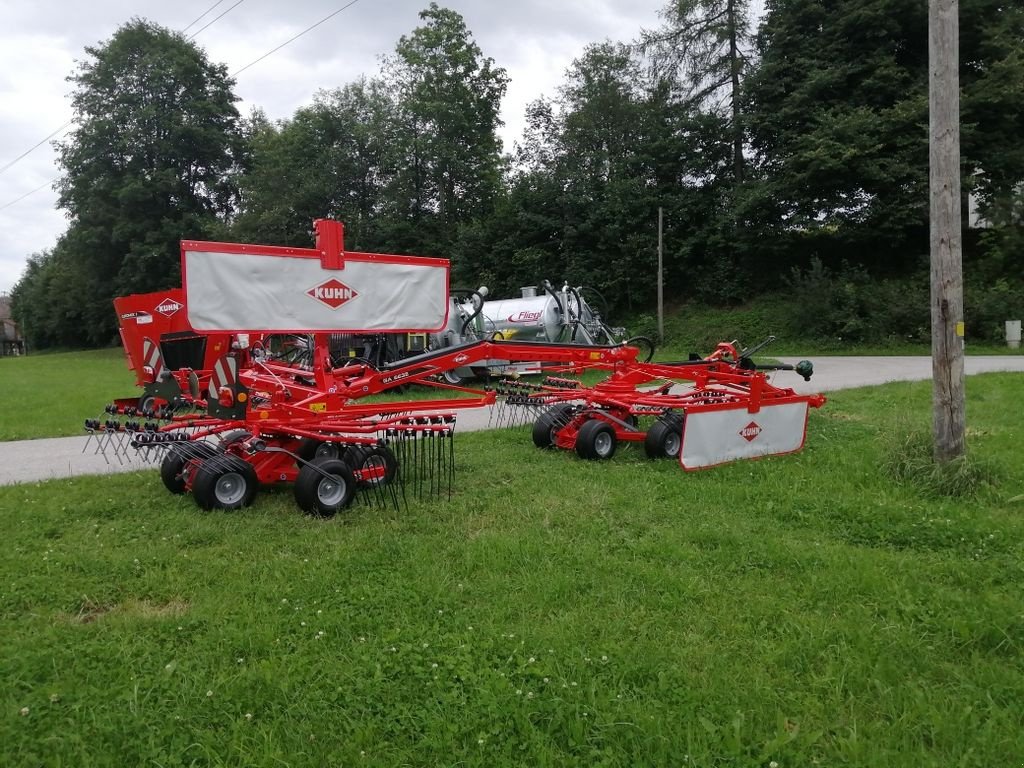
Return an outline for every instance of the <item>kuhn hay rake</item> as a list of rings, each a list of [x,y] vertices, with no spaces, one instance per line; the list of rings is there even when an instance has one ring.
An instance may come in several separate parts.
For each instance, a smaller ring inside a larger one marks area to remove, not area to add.
[[[445,327],[449,306],[447,260],[344,252],[340,223],[318,219],[315,250],[187,241],[182,243],[183,297],[174,301],[187,308],[187,337],[223,348],[220,357],[203,356],[202,369],[167,362],[157,344],[143,332],[121,335],[138,349],[134,362],[150,399],[142,410],[134,398],[115,402],[103,417],[85,422],[98,450],[122,460],[129,448],[160,465],[161,478],[170,492],[191,493],[200,508],[233,509],[249,505],[262,484],[292,483],[297,504],[312,515],[330,516],[359,498],[396,505],[408,497],[451,494],[454,465],[454,431],[459,410],[490,406],[498,423],[533,421],[532,436],[536,446],[569,449],[588,459],[610,459],[620,442],[642,442],[648,456],[673,458],[690,470],[737,459],[790,452],[803,446],[808,408],[821,406],[825,398],[775,387],[747,353],[724,343],[709,357],[678,364],[639,362],[635,346],[481,340],[443,348],[382,365],[359,359],[332,359],[330,333],[432,332]],[[495,360],[543,362],[553,374],[539,384],[507,379],[478,389],[452,383],[450,372]],[[384,401],[374,397],[413,384],[449,391],[451,398]],[[283,354],[272,345],[277,334],[295,334],[303,354]],[[588,387],[572,376],[596,369],[606,378]],[[809,379],[810,363],[795,368]]]
[[[647,457],[676,459],[689,471],[739,459],[796,452],[804,445],[808,408],[822,406],[826,399],[819,394],[803,395],[771,384],[764,371],[794,370],[808,381],[813,371],[810,363],[755,366],[748,352],[739,352],[734,343],[723,343],[707,358],[679,363],[632,362],[614,369],[607,378],[592,386],[584,386],[575,380],[548,377],[542,384],[514,383],[500,387],[505,407],[525,409],[533,415],[532,439],[536,447],[573,450],[584,459],[611,459],[620,442],[642,443]]]

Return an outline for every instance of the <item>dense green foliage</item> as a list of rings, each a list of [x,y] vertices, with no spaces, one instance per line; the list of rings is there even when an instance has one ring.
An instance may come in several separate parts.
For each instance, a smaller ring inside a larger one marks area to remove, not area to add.
[[[179,285],[179,240],[211,234],[216,221],[229,215],[238,203],[231,178],[243,150],[231,82],[223,65],[211,64],[200,49],[180,35],[145,21],[135,20],[120,28],[103,46],[89,47],[72,80],[76,127],[60,146],[60,203],[71,223],[53,251],[35,256],[12,295],[14,311],[35,347],[108,344],[114,337],[116,325],[110,301],[115,296]]]
[[[498,114],[508,77],[483,55],[458,13],[432,5],[420,14],[425,24],[401,39],[379,76],[318,95],[312,106],[298,110],[293,119],[274,126],[257,116],[252,120],[253,168],[240,180],[244,204],[233,235],[261,242],[308,245],[312,219],[330,215],[347,225],[347,246],[354,249],[447,254],[461,226],[488,217],[501,190],[501,164]]]
[[[679,90],[684,103],[725,118],[731,149],[733,181],[738,185],[744,180],[746,163],[744,154],[745,130],[743,87],[751,67],[752,14],[749,0],[672,0],[663,8],[664,28],[643,34],[642,45],[660,75]]]
[[[968,378],[972,417],[970,452],[990,480],[966,500],[938,498],[912,484],[893,486],[890,440],[927,427],[931,399],[927,382],[838,393],[812,416],[804,453],[689,474],[627,446],[609,462],[585,462],[568,453],[536,450],[524,429],[456,435],[456,490],[451,500],[411,504],[399,511],[360,506],[328,522],[300,516],[287,489],[263,493],[246,512],[200,513],[188,497],[170,497],[154,472],[0,487],[0,520],[6,540],[0,563],[1,744],[5,765],[290,765],[643,766],[977,766],[1011,766],[1024,751],[1019,709],[1024,695],[1021,613],[1024,473],[1019,457],[1024,383],[1017,374]]]
[[[261,242],[308,247],[312,234],[312,221],[326,216],[344,221],[347,247],[359,250],[372,250],[376,217],[382,194],[381,168],[390,164],[389,128],[393,122],[392,106],[378,81],[362,80],[330,93],[317,94],[312,105],[300,109],[288,124],[277,128],[257,112],[246,123],[253,158],[247,173],[239,179],[242,198],[241,212],[233,226],[233,235],[244,242]]]
[[[735,305],[770,292],[800,289],[808,336],[877,342],[927,334],[927,298],[921,282],[927,254],[927,21],[925,4],[912,0],[773,0],[755,29],[748,0],[669,0],[662,9],[663,24],[633,44],[606,42],[589,46],[567,71],[561,88],[530,103],[524,136],[504,153],[497,133],[507,74],[478,47],[460,14],[432,3],[375,75],[319,93],[290,119],[272,123],[259,112],[237,121],[228,78],[188,42],[146,22],[134,21],[97,49],[74,78],[79,127],[62,149],[62,197],[72,226],[53,252],[34,256],[14,292],[15,311],[36,346],[104,342],[111,336],[110,295],[173,285],[177,279],[177,239],[215,234],[224,239],[308,246],[312,219],[329,215],[347,223],[347,247],[452,258],[457,288],[487,284],[497,297],[546,279],[597,288],[620,317],[651,312],[655,294],[657,209],[666,211],[665,279],[671,301]],[[991,340],[1005,318],[1019,317],[1024,284],[1024,7],[995,0],[962,0],[960,41],[964,195],[971,190],[990,229],[965,229],[966,312],[970,334]]]
[[[798,257],[796,235],[805,254],[813,249],[837,264],[844,258],[874,274],[905,274],[927,250],[928,204],[928,89],[927,6],[913,0],[893,0],[881,3],[850,0],[829,4],[807,0],[790,0],[771,7],[759,34],[760,63],[748,87],[750,138],[764,176],[759,193],[772,209],[776,225],[787,224],[780,236]],[[1024,131],[1020,83],[1024,73],[1021,46],[1024,17],[1020,8],[983,0],[961,2],[962,152],[966,186],[975,187],[993,208],[996,201],[1007,201],[1024,176],[1019,144]],[[968,256],[979,254],[969,241]]]

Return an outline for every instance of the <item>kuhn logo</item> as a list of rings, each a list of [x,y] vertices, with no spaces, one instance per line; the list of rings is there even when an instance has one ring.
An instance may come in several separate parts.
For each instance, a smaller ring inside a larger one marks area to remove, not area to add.
[[[454,363],[460,364],[469,360],[469,356],[464,354],[458,354],[454,359]]]
[[[740,430],[738,434],[749,442],[751,442],[758,437],[762,430],[762,429],[756,422],[750,422],[747,426]]]
[[[357,292],[335,278],[331,278],[323,283],[308,290],[306,294],[323,303],[332,309],[336,309],[357,296]]]
[[[521,311],[519,313],[509,316],[507,320],[512,323],[525,323],[538,320],[541,318],[541,312]]]
[[[155,307],[156,311],[167,317],[171,317],[181,309],[183,305],[175,300],[168,298],[166,298]]]

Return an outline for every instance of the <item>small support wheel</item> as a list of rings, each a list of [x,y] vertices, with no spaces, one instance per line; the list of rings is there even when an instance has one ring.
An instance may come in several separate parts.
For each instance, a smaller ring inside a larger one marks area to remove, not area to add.
[[[678,459],[681,448],[682,438],[682,421],[679,417],[672,418],[664,417],[657,420],[648,431],[644,441],[644,449],[648,458],[655,459],[663,458]]]
[[[161,479],[167,490],[174,494],[183,494],[186,490],[187,484],[186,471],[193,460],[200,461],[210,458],[218,453],[217,448],[209,443],[201,442],[184,442],[172,446],[165,455],[160,466],[160,473]]]
[[[575,448],[578,455],[582,458],[590,460],[609,459],[614,455],[617,445],[617,439],[613,427],[606,422],[599,419],[592,419],[583,424],[577,436]]]
[[[298,456],[306,462],[321,458],[343,459],[348,448],[340,443],[325,442],[311,438],[303,438],[297,451]]]
[[[139,413],[148,418],[154,417],[161,405],[166,404],[166,401],[152,394],[143,394],[138,398],[137,407]]]
[[[356,483],[352,470],[343,460],[328,457],[317,459],[304,465],[298,474],[294,487],[294,496],[299,507],[308,514],[321,518],[331,517],[351,504],[356,491]]]
[[[365,488],[387,485],[393,481],[398,469],[398,461],[392,450],[385,445],[378,446],[353,446],[346,454],[344,460],[358,479],[358,485]]]
[[[446,383],[450,385],[458,386],[462,384],[464,380],[462,376],[452,369],[443,372],[441,375],[442,380]]]
[[[553,447],[555,442],[556,433],[567,424],[570,419],[573,408],[568,404],[556,404],[540,415],[534,422],[532,433],[532,438],[536,447],[543,449]]]
[[[200,507],[205,510],[219,509],[232,510],[249,506],[257,493],[259,482],[254,468],[242,458],[232,455],[224,455],[203,462],[196,472],[192,487],[193,496]]]

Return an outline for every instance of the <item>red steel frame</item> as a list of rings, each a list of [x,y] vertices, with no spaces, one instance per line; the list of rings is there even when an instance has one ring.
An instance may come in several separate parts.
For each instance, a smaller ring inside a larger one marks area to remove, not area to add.
[[[159,346],[168,334],[192,334],[206,338],[202,364],[194,370],[199,377],[200,387],[205,387],[209,379],[209,373],[216,361],[231,351],[237,334],[225,332],[208,333],[195,331],[188,322],[186,299],[184,289],[176,288],[144,294],[135,294],[114,298],[113,303],[118,320],[119,334],[129,367],[135,374],[137,386],[143,387],[153,382],[152,372],[146,370],[143,349],[146,339]],[[175,304],[179,307],[171,313],[158,310],[169,303]],[[259,339],[261,334],[251,334],[252,339]],[[148,322],[139,322],[139,318],[148,318]],[[121,399],[127,403],[135,399]]]
[[[733,345],[722,345],[706,360],[677,364],[636,362],[636,348],[557,345],[516,342],[484,341],[410,359],[406,363],[381,372],[361,363],[330,369],[325,359],[311,372],[276,363],[256,363],[238,374],[238,391],[230,394],[245,403],[244,414],[231,419],[192,415],[175,418],[163,431],[191,428],[196,439],[243,429],[255,439],[272,443],[286,452],[240,454],[253,464],[261,483],[293,481],[298,471],[293,455],[303,439],[361,445],[376,445],[376,433],[410,424],[410,419],[421,428],[444,429],[452,409],[495,404],[497,390],[478,390],[443,383],[436,378],[446,370],[491,358],[536,359],[561,365],[566,370],[600,369],[611,372],[606,380],[592,387],[571,387],[558,384],[532,385],[529,404],[535,406],[574,403],[574,416],[555,433],[555,446],[573,450],[582,424],[594,418],[610,424],[618,441],[642,442],[647,433],[636,425],[637,417],[743,408],[752,414],[769,405],[803,402],[816,409],[826,402],[822,395],[804,395],[770,384],[763,372],[740,368],[734,361],[740,358]],[[473,398],[358,404],[358,400],[410,382],[475,394]],[[682,382],[689,382],[681,393],[670,391]]]
[[[228,392],[221,391],[222,399],[215,406],[202,399],[193,401],[194,406],[216,411],[218,405],[226,407],[242,406],[243,413],[232,419],[194,413],[175,417],[159,431],[171,434],[188,428],[192,442],[242,429],[249,437],[228,447],[228,451],[240,456],[253,465],[260,483],[294,482],[300,469],[295,459],[304,439],[349,445],[377,446],[377,434],[385,430],[414,429],[419,432],[451,430],[452,409],[494,404],[497,392],[451,385],[435,379],[443,371],[499,356],[505,359],[529,359],[562,364],[567,369],[597,368],[615,371],[634,362],[638,350],[629,346],[602,347],[491,341],[483,341],[417,357],[384,372],[360,363],[332,369],[327,366],[325,344],[317,343],[319,366],[312,372],[273,362],[255,362],[238,374],[238,385]],[[472,398],[377,403],[356,405],[352,402],[409,383],[420,383],[477,395]],[[276,450],[247,451],[253,440]],[[143,437],[136,442],[140,447],[158,443]]]
[[[756,413],[764,406],[803,402],[816,409],[827,401],[823,394],[802,395],[789,388],[779,388],[770,383],[762,371],[739,367],[740,356],[734,345],[723,343],[705,360],[677,364],[632,362],[613,371],[606,380],[588,388],[572,386],[542,385],[530,392],[526,399],[534,406],[570,403],[575,405],[573,417],[555,431],[554,444],[561,449],[574,450],[581,426],[591,419],[601,419],[612,427],[617,441],[644,442],[648,433],[635,425],[637,417],[662,415],[672,412],[683,414],[744,408],[751,414]],[[683,382],[688,382],[683,392],[671,392]]]

